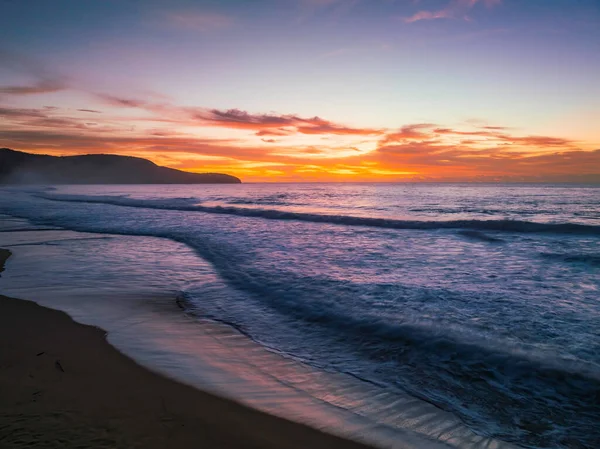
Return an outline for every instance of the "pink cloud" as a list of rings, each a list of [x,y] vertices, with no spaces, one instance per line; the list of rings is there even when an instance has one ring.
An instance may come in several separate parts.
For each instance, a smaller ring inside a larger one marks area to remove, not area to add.
[[[445,8],[435,11],[431,11],[423,10],[416,13],[412,16],[403,19],[407,23],[411,23],[423,20],[448,19],[461,18],[469,21],[471,19],[465,14],[479,3],[483,4],[489,8],[502,3],[502,0],[452,0]]]
[[[256,114],[234,108],[226,110],[212,109],[197,107],[181,107],[174,105],[149,103],[144,100],[116,96],[108,94],[96,94],[96,96],[104,102],[113,106],[129,108],[139,108],[161,116],[162,121],[172,121],[184,124],[202,124],[202,125],[255,131],[256,135],[260,137],[277,136],[296,134],[366,135],[384,135],[385,130],[368,128],[358,128],[350,127],[327,120],[317,116],[313,117],[303,117],[293,114],[260,113]]]
[[[452,16],[450,11],[446,10],[441,10],[437,11],[420,11],[410,17],[403,20],[408,23],[411,23],[422,20],[430,20],[446,18],[451,18]]]

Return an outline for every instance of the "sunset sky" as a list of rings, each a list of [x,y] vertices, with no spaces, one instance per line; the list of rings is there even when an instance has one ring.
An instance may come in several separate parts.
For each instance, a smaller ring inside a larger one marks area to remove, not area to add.
[[[162,165],[198,172],[215,171],[237,175],[245,181],[600,181],[600,0],[231,0],[0,0],[0,147],[57,155],[111,153],[144,157]]]

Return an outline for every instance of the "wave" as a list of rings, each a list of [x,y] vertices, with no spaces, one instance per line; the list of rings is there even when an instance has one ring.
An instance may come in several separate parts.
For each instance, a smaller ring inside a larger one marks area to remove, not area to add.
[[[269,195],[264,197],[247,199],[248,198],[222,198],[220,199],[226,203],[236,205],[256,205],[279,206],[284,206],[290,204],[289,200],[291,196],[288,194],[276,194],[274,195]]]
[[[259,282],[247,282],[244,289],[276,311],[301,322],[305,337],[316,331],[320,344],[336,346],[352,362],[335,367],[364,379],[381,379],[443,409],[457,412],[468,424],[480,429],[490,425],[488,412],[493,409],[494,422],[501,424],[494,432],[499,439],[516,442],[515,435],[520,435],[534,447],[571,447],[567,444],[554,446],[557,427],[573,428],[572,437],[582,443],[581,447],[597,447],[593,443],[597,437],[596,425],[600,416],[600,366],[584,360],[561,356],[552,351],[504,340],[489,339],[482,335],[450,327],[434,320],[387,320],[380,317],[348,313],[344,308],[324,301],[310,301],[298,297],[297,291],[274,290],[266,278]],[[263,336],[257,335],[240,320],[215,316],[206,310],[205,296],[184,292],[183,302],[189,312],[229,324],[264,345]],[[368,366],[377,366],[378,376],[364,375],[356,360],[362,360]],[[535,429],[536,418],[547,416],[547,409],[553,409],[552,418],[545,421],[544,428]]]
[[[482,241],[490,243],[501,243],[505,241],[502,239],[490,236],[479,231],[473,230],[463,230],[458,232],[465,237],[470,239]]]
[[[106,204],[119,206],[166,210],[173,210],[231,215],[246,217],[279,220],[290,220],[351,226],[361,226],[392,229],[425,230],[450,229],[471,229],[485,231],[493,231],[527,233],[549,233],[591,235],[600,235],[600,226],[571,223],[544,223],[515,220],[459,220],[437,221],[402,220],[383,218],[361,217],[346,215],[332,215],[311,213],[291,212],[273,209],[243,208],[220,206],[203,206],[196,200],[188,198],[177,198],[166,200],[141,200],[120,196],[100,196],[56,195],[38,194],[37,197],[49,200],[67,202],[94,203]]]
[[[358,293],[351,284],[344,288],[343,284],[318,285],[311,279],[296,279],[282,273],[262,272],[253,264],[244,264],[225,247],[172,228],[159,230],[137,224],[126,226],[108,221],[93,222],[89,218],[76,225],[71,222],[69,227],[87,231],[159,236],[187,244],[213,265],[228,285],[249,295],[278,314],[299,323],[306,332],[318,328],[330,337],[323,340],[329,346],[348,344],[353,354],[382,370],[389,369],[393,374],[386,376],[414,395],[447,409],[458,409],[459,415],[479,429],[491,425],[488,410],[493,410],[494,421],[503,429],[516,429],[503,434],[500,430],[492,432],[510,439],[522,433],[532,432],[525,439],[540,447],[577,447],[567,443],[555,444],[557,428],[570,428],[572,441],[581,443],[579,447],[597,447],[598,433],[595,426],[600,418],[600,366],[580,359],[561,357],[549,351],[539,351],[532,347],[487,339],[481,335],[465,333],[437,321],[392,320],[363,313],[354,313],[345,305],[344,296]],[[54,201],[108,204],[149,209],[183,210],[256,217],[266,211],[202,206],[193,198],[138,200],[127,197],[95,196],[38,195]],[[333,224],[348,224],[348,220],[360,220],[362,226],[380,226],[376,224],[364,224],[365,220],[378,223],[383,219],[285,213],[288,219],[332,223],[331,219],[344,220]],[[388,223],[410,223],[412,229],[452,228],[457,222],[404,222],[397,220],[382,220]],[[244,326],[249,320],[229,320],[217,311],[214,317],[234,326],[262,342],[262,337]],[[528,225],[542,226],[542,231],[527,230],[518,232],[566,232],[538,223],[524,223]],[[599,234],[596,226],[575,225],[575,229],[585,228],[585,233]],[[553,417],[535,430],[540,417],[548,417],[548,409],[553,410]],[[491,222],[468,220],[471,226],[485,226]],[[206,304],[206,292],[202,292],[200,307]],[[471,412],[462,404],[473,404],[475,412]],[[415,224],[436,226],[427,228]]]
[[[375,315],[351,313],[346,305],[345,296],[356,296],[360,293],[355,285],[342,285],[335,281],[315,278],[310,281],[306,279],[295,279],[290,273],[284,278],[267,276],[259,270],[249,269],[242,271],[233,268],[227,263],[224,268],[221,260],[213,260],[222,277],[232,286],[251,295],[261,303],[282,315],[332,331],[337,335],[341,333],[361,341],[389,345],[400,344],[415,350],[440,354],[447,352],[450,347],[454,348],[453,353],[474,358],[479,361],[486,359],[493,360],[505,366],[510,365],[560,371],[594,379],[600,386],[600,365],[570,356],[558,356],[555,351],[542,351],[534,346],[490,339],[482,334],[467,332],[461,327],[457,327],[432,319],[389,319]],[[185,304],[194,304],[194,292],[182,292],[181,297]],[[188,241],[189,246],[199,249],[197,244]],[[408,296],[413,288],[409,287],[404,294]],[[420,293],[428,294],[426,289]],[[446,295],[450,297],[451,293],[447,291]],[[245,332],[242,325],[239,329]]]
[[[251,268],[244,270],[225,268],[216,260],[220,273],[229,285],[248,294],[258,302],[261,320],[269,320],[263,331],[255,328],[252,312],[247,307],[235,306],[236,311],[227,311],[226,305],[213,306],[203,290],[183,292],[184,303],[189,312],[230,325],[261,344],[268,346],[269,335],[281,325],[280,317],[302,329],[302,343],[311,347],[311,354],[306,360],[299,352],[292,355],[319,368],[332,368],[402,389],[412,395],[457,414],[475,429],[492,429],[491,434],[500,439],[516,442],[528,441],[532,447],[572,447],[567,444],[552,445],[558,440],[556,431],[562,427],[573,429],[571,437],[581,442],[581,448],[599,447],[593,443],[598,436],[596,426],[600,416],[600,365],[573,355],[562,355],[550,346],[527,344],[516,339],[490,337],[482,333],[452,325],[440,319],[419,319],[397,316],[393,318],[354,311],[343,298],[359,294],[353,286],[334,283],[325,285],[306,280],[300,284],[293,278],[278,279]],[[332,366],[315,354],[317,345],[324,345],[326,355],[333,349],[343,355],[340,360],[330,356]],[[281,342],[294,337],[278,332],[275,347],[286,352]],[[534,423],[544,416],[544,427],[536,429]],[[272,311],[276,317],[272,322],[268,317]],[[548,419],[548,410],[552,410],[552,416]]]
[[[596,267],[600,267],[600,254],[587,254],[565,253],[541,253],[541,256],[546,259],[553,260],[570,263],[581,263]]]

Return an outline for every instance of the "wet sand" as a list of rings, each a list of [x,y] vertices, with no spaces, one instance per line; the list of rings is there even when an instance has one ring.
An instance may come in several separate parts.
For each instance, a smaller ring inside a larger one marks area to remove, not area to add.
[[[65,313],[45,308],[29,301],[0,296],[0,448],[172,448],[367,448],[361,444],[328,435],[305,426],[274,417],[173,381],[143,368],[108,344],[103,330],[76,323]],[[0,249],[0,268],[10,253]]]

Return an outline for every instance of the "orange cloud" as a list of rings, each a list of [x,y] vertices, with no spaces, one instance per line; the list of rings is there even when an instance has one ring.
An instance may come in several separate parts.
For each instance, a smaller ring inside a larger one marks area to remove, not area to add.
[[[95,122],[89,122],[89,112],[76,111],[74,116],[59,108],[20,108],[0,107],[0,146],[42,153],[60,154],[111,153],[145,157],[159,163],[191,171],[224,171],[254,181],[400,181],[404,180],[453,181],[485,180],[524,181],[561,181],[600,182],[600,150],[586,151],[579,149],[576,141],[552,136],[518,135],[501,126],[471,126],[465,129],[448,128],[428,123],[407,124],[395,130],[376,130],[345,127],[318,117],[306,118],[295,115],[253,114],[237,110],[210,110],[193,108],[193,113],[202,112],[205,124],[236,129],[240,126],[266,136],[283,133],[279,139],[266,138],[262,141],[253,135],[246,138],[203,138],[196,133],[198,120],[178,116],[183,109],[168,105],[163,107],[174,117],[150,128],[132,126],[130,122],[107,114],[94,114]],[[319,139],[307,144],[286,145],[287,133],[301,134],[307,131],[307,136],[314,134],[342,134],[362,138],[355,144],[346,144],[333,137],[325,141]],[[365,148],[363,134],[373,133],[379,142],[369,141]],[[124,107],[138,107],[139,102],[116,102]]]
[[[434,124],[429,124],[425,123],[423,124],[415,124],[403,126],[399,131],[391,133],[386,134],[385,138],[383,139],[383,143],[388,143],[401,141],[406,140],[422,140],[432,137],[423,131],[431,128],[435,126]]]
[[[267,130],[261,130],[256,132],[255,135],[260,137],[265,136],[283,136],[290,135],[291,132],[282,128],[274,130],[271,129]]]

